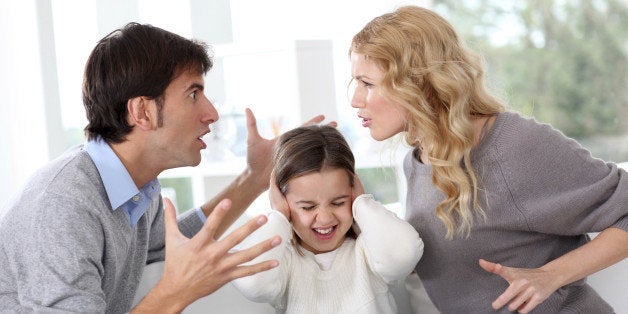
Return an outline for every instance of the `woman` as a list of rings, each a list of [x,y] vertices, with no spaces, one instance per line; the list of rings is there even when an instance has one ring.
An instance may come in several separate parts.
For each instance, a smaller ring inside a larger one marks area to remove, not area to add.
[[[481,58],[466,48],[450,24],[432,11],[414,6],[406,6],[373,19],[353,39],[350,50],[352,73],[356,86],[351,104],[374,139],[383,140],[400,133],[413,148],[403,161],[408,184],[406,218],[419,232],[425,244],[424,256],[415,267],[436,307],[444,313],[508,311],[554,313],[564,310],[588,313],[609,313],[614,310],[583,280],[586,276],[620,261],[628,256],[628,174],[613,164],[593,158],[587,150],[549,126],[507,111],[501,101],[489,94],[484,85]],[[601,233],[591,242],[587,236],[590,231]]]

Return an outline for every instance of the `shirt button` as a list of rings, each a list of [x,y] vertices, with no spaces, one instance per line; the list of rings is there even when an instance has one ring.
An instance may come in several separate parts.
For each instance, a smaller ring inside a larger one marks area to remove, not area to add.
[[[139,201],[140,197],[138,195],[134,195],[136,196],[133,196],[132,200],[136,202]]]

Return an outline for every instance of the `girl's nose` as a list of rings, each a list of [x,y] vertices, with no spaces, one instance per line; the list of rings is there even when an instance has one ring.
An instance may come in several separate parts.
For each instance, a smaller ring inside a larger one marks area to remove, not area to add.
[[[325,208],[320,208],[317,214],[316,220],[318,224],[325,225],[330,223],[334,221],[334,216],[332,211]]]

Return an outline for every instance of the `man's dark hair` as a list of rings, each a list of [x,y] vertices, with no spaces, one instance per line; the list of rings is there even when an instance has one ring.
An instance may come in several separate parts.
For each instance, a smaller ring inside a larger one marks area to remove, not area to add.
[[[106,142],[119,143],[124,141],[126,136],[132,129],[127,120],[127,103],[129,99],[140,96],[144,96],[156,100],[160,121],[165,89],[180,74],[187,71],[204,75],[210,70],[213,64],[208,52],[208,46],[202,42],[188,39],[154,26],[145,24],[130,23],[112,32],[99,41],[93,50],[86,64],[83,83],[83,100],[88,121],[85,131],[89,140],[94,140],[101,136]]]

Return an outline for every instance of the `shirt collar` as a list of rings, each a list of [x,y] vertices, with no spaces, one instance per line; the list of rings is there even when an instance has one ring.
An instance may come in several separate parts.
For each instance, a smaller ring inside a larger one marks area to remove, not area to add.
[[[100,137],[97,139],[86,143],[83,149],[88,153],[95,164],[99,172],[109,199],[112,209],[115,210],[134,196],[139,192],[129,173],[111,147]]]

